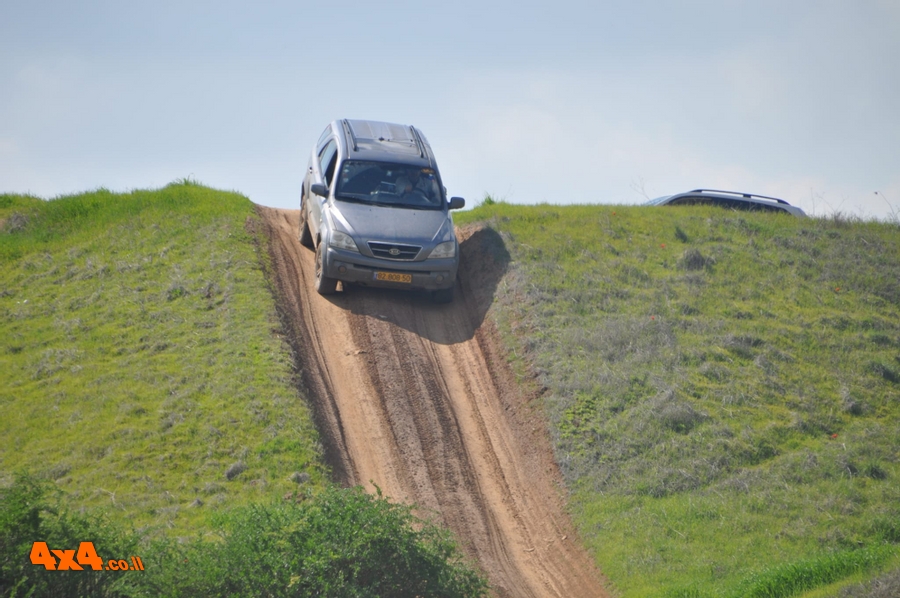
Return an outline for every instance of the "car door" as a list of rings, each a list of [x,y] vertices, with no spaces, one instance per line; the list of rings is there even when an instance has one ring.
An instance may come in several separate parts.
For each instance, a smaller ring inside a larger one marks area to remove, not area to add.
[[[332,135],[331,125],[328,125],[323,131],[315,145],[311,150],[306,173],[305,172],[301,192],[301,211],[305,208],[304,202],[310,197],[311,193],[310,188],[312,184],[318,182],[315,177],[318,170],[318,156],[321,151],[327,144]]]
[[[316,157],[312,161],[312,181],[326,186],[330,193],[333,182],[337,158],[337,144],[335,139],[331,137],[319,151]],[[327,198],[315,194],[309,191],[307,197],[309,205],[309,225],[313,238],[317,238],[320,232],[323,209]]]

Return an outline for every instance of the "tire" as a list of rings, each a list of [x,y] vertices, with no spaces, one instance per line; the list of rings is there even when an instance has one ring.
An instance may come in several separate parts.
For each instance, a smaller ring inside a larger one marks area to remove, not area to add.
[[[454,292],[454,287],[449,287],[451,288],[433,291],[431,295],[433,302],[439,304],[445,304],[453,302]]]
[[[320,241],[319,245],[316,247],[315,282],[315,289],[319,295],[330,295],[336,293],[337,279],[326,277],[324,274],[324,269],[325,249],[323,246],[324,241]]]
[[[312,237],[309,228],[305,210],[301,205],[300,216],[300,225],[299,242],[304,246],[311,248],[314,246]]]

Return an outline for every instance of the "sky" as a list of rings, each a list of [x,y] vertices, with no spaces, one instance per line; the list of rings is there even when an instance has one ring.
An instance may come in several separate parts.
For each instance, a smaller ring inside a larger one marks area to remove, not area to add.
[[[301,183],[313,144],[330,120],[353,118],[414,124],[431,142],[448,192],[476,205],[487,195],[516,204],[628,204],[700,187],[778,196],[817,216],[839,212],[868,219],[900,216],[900,0],[530,1],[379,2],[359,1],[198,2],[189,0],[0,0],[0,192],[28,193],[48,198],[101,188],[117,191],[157,188],[185,177],[219,189],[235,190],[266,206],[298,208]]]

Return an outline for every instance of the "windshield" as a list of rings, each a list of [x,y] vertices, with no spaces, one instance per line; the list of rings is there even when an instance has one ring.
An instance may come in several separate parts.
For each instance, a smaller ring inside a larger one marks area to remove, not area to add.
[[[335,194],[335,199],[377,205],[383,205],[417,209],[439,209],[443,208],[442,195],[436,173],[433,168],[376,162],[347,160],[342,165]]]

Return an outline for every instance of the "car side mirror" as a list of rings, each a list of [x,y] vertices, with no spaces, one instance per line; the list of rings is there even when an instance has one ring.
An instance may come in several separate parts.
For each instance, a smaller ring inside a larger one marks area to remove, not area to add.
[[[328,197],[328,191],[327,187],[323,184],[319,183],[315,183],[310,186],[310,190],[313,194],[318,195],[322,197]]]
[[[451,197],[449,203],[449,210],[462,209],[465,205],[465,199],[461,197]]]

